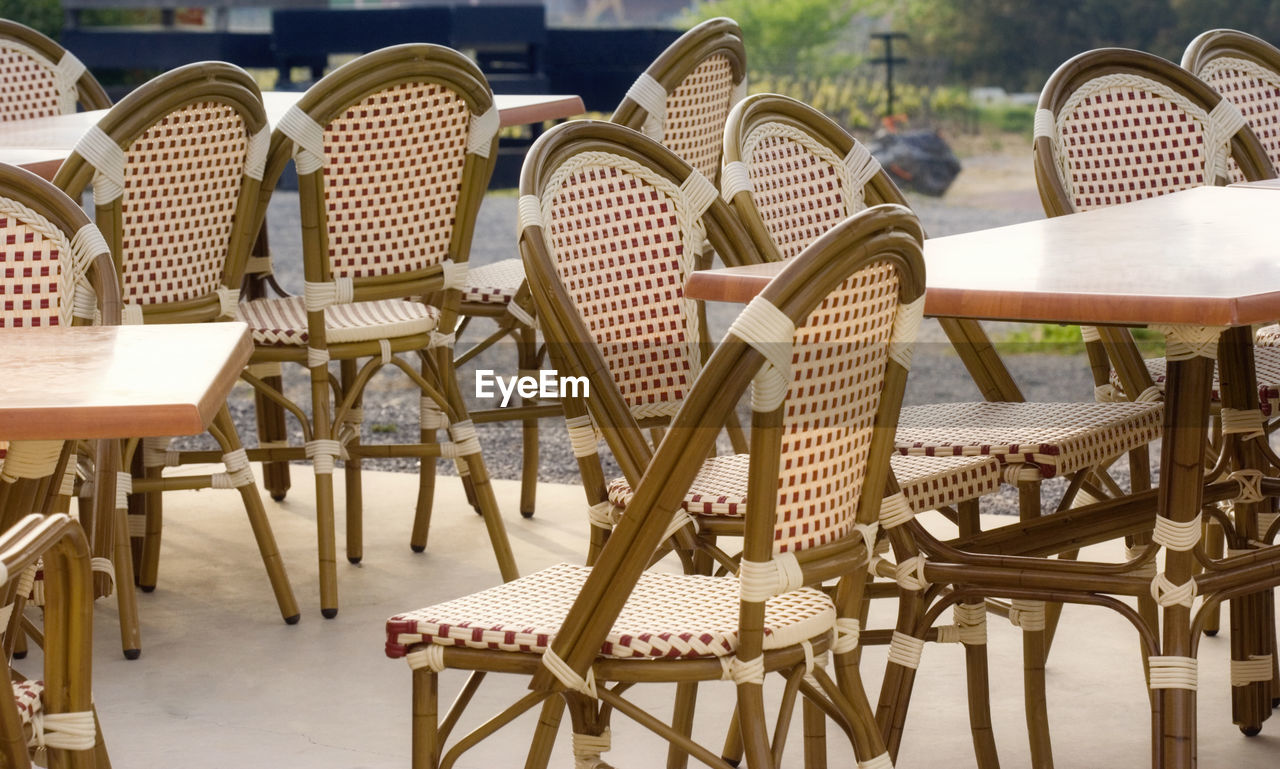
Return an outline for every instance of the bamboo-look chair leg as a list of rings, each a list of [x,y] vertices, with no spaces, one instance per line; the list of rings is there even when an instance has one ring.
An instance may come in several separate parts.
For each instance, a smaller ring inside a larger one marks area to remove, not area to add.
[[[442,745],[439,738],[438,707],[438,675],[427,667],[413,671],[411,761],[412,769],[434,769],[438,768]]]
[[[238,487],[259,551],[282,616],[288,624],[295,624],[300,618],[299,608],[260,496],[257,483],[253,482]],[[226,454],[242,449],[233,419],[224,403],[214,418],[214,434]]]
[[[721,753],[721,757],[728,763],[734,766],[740,765],[744,749],[736,704],[735,705],[729,727]]]
[[[274,445],[286,441],[288,435],[284,408],[254,389],[256,419],[260,446]],[[287,461],[262,462],[263,486],[274,500],[278,502],[284,500],[291,485],[289,466]],[[261,377],[264,385],[279,392],[283,392],[283,376],[277,375]]]
[[[359,416],[362,403],[362,394],[357,392],[348,415],[357,414],[356,418],[347,420],[346,424],[338,426],[340,433],[349,427],[355,432],[344,444],[349,448],[350,459],[344,460],[346,529],[346,548],[348,562],[358,564],[362,561],[363,547],[363,505],[361,476],[362,462],[357,453],[360,442],[361,423]],[[349,393],[356,385],[357,361],[353,359],[340,361],[340,373],[343,393]]]
[[[476,501],[485,524],[503,581],[511,581],[519,576],[514,557],[489,476],[480,453],[463,458],[469,468],[469,476],[476,495]]]
[[[120,620],[120,627],[123,653],[127,660],[137,659],[141,653],[140,631],[138,620],[131,538],[127,526],[127,510],[123,507],[117,507],[115,503],[116,476],[114,472],[99,472],[94,486],[95,494],[95,516],[103,520],[111,520],[113,536],[113,565],[115,572],[115,592]],[[109,468],[120,468],[122,459],[119,441],[105,442],[105,450],[98,450],[95,465],[102,469],[106,461]]]
[[[338,612],[338,592],[336,566],[336,544],[333,473],[316,470],[315,474],[317,543],[321,613],[324,618],[335,618]],[[313,441],[331,440],[329,371],[327,362],[310,368],[313,430]]]
[[[436,459],[424,457],[420,460],[418,494],[415,509],[415,514],[410,541],[411,550],[416,553],[424,552],[427,545],[436,484]],[[420,443],[429,444],[437,442],[437,432],[435,428],[421,428],[420,433]]]
[[[686,737],[691,737],[697,698],[698,682],[683,682],[677,684],[673,714],[671,726],[673,730]],[[667,769],[685,769],[688,765],[688,754],[673,744],[668,747]]]
[[[137,573],[136,578],[138,587],[144,592],[153,592],[158,582],[158,570],[163,528],[163,492],[157,491],[149,493],[130,496],[130,521],[134,521],[134,501],[141,503],[144,515],[143,520],[144,534],[141,538],[141,548],[137,548],[140,539],[131,535],[135,546],[135,553],[138,557],[136,564]],[[135,454],[134,468],[138,467],[141,459],[143,478],[159,481],[163,475],[163,466],[145,467],[145,450],[141,442]]]
[[[535,510],[539,462],[538,425],[538,418],[526,418],[522,422],[522,463],[520,509],[521,515],[526,518],[533,517]],[[521,375],[531,374],[535,375],[540,366],[536,334],[536,330],[528,326],[520,328],[517,346],[519,359],[518,364]],[[536,399],[522,398],[522,406],[529,407],[536,405]]]
[[[824,712],[814,703],[806,699],[802,705],[802,712],[804,735],[804,762],[805,769],[827,769],[826,720]]]
[[[1048,633],[1043,629],[1028,630],[1023,628],[1024,688],[1025,711],[1033,768],[1038,769],[1051,769],[1053,764],[1048,722],[1045,670],[1048,647]],[[1040,516],[1040,481],[1020,481],[1018,485],[1020,520],[1025,522]],[[1044,608],[1046,626],[1048,621],[1048,604]]]
[[[977,765],[981,769],[999,769],[999,761],[992,724],[989,679],[989,660],[986,644],[971,644],[965,643],[968,702],[971,732]]]
[[[145,494],[129,495],[128,500],[128,513],[130,521],[145,520],[152,496],[159,498],[161,493],[157,492],[153,494]],[[145,525],[135,529],[131,525],[130,530],[135,576],[140,577],[142,573],[146,538],[142,535],[134,536],[132,531],[145,531]],[[144,453],[141,444],[134,454],[129,468],[135,477],[145,473],[143,458]]]
[[[537,727],[526,758],[525,769],[543,769],[547,768],[566,704],[564,698],[559,696],[553,696],[545,700],[541,709]]]
[[[1207,519],[1204,532],[1206,553],[1209,558],[1220,559],[1225,556],[1225,534],[1220,524],[1212,519]],[[1203,625],[1203,631],[1206,636],[1216,636],[1220,629],[1220,605],[1214,605],[1208,612],[1206,619]]]

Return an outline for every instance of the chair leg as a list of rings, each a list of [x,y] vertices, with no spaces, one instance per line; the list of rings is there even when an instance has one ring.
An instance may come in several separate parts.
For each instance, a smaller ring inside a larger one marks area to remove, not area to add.
[[[412,769],[434,769],[438,768],[441,751],[438,717],[438,675],[425,667],[413,671],[411,762]]]
[[[989,678],[989,662],[986,643],[965,644],[967,687],[971,732],[977,765],[981,769],[998,769],[999,765],[998,753],[995,742],[991,716]],[[985,604],[977,604],[980,610],[985,611]]]
[[[316,485],[316,513],[319,583],[322,617],[335,618],[338,612],[338,594],[336,564],[336,545],[333,476],[333,466],[336,458],[322,452],[325,445],[319,442],[332,440],[329,375],[327,363],[310,368],[313,430],[313,440],[319,448],[312,458]]]
[[[256,482],[249,475],[250,482],[238,486],[255,539],[275,597],[282,616],[288,624],[295,624],[300,618],[299,609],[261,499]],[[242,449],[234,423],[225,404],[215,417],[214,423],[224,451],[229,454]],[[234,468],[228,467],[228,472],[233,472]]]
[[[347,420],[340,428],[340,432],[350,428],[355,433],[343,442],[349,449],[350,456],[344,463],[344,470],[346,494],[345,504],[346,522],[346,545],[348,561],[353,564],[361,563],[363,552],[363,506],[361,477],[362,463],[356,450],[360,444],[361,421],[358,417],[362,403],[362,394],[357,394],[352,404],[353,411],[357,418]],[[357,371],[357,361],[352,359],[340,361],[340,371],[343,393],[349,393],[355,382]]]
[[[527,418],[522,421],[522,460],[520,512],[523,517],[530,518],[534,515],[535,509],[539,461],[538,418]],[[536,329],[524,325],[520,330],[517,344],[519,361],[518,365],[520,374],[537,376],[538,364]],[[522,405],[527,407],[535,405],[536,400],[522,397]]]
[[[696,682],[685,682],[677,684],[672,723],[672,729],[686,737],[691,737],[697,696],[698,686]],[[688,765],[688,754],[673,744],[669,746],[666,767],[670,769],[685,769]]]
[[[565,699],[560,696],[551,696],[543,704],[534,736],[531,741],[530,750],[526,758],[525,769],[547,769],[554,744],[565,708]]]
[[[281,445],[287,440],[287,431],[285,411],[281,406],[255,390],[255,411],[260,446]],[[289,465],[287,461],[263,462],[262,469],[264,487],[274,501],[284,501],[291,484]],[[261,377],[263,384],[279,392],[283,392],[283,377],[279,374]]]
[[[133,521],[133,499],[137,498],[142,503],[145,513],[143,520],[144,530],[140,555],[136,563],[138,588],[145,592],[153,592],[158,582],[158,570],[163,528],[163,492],[156,491],[148,494],[134,495],[130,499],[130,521]],[[143,477],[149,480],[159,481],[163,474],[163,468],[159,466],[152,466],[143,468]],[[145,458],[145,452],[139,450],[138,454]],[[135,552],[137,552],[135,537]]]
[[[1045,675],[1046,635],[1043,630],[1023,630],[1025,712],[1029,736],[1032,766],[1036,769],[1052,769],[1053,761],[1048,719]]]
[[[474,454],[463,458],[469,469],[469,475],[475,491],[478,505],[486,526],[503,581],[511,581],[519,576],[511,547],[490,480],[480,454]]]
[[[1205,523],[1205,547],[1208,557],[1214,559],[1221,559],[1225,554],[1225,534],[1220,524],[1216,520],[1210,519]],[[1203,631],[1206,636],[1216,636],[1220,629],[1220,605],[1215,605],[1209,612],[1203,627]]]
[[[411,551],[421,554],[426,549],[432,512],[436,481],[436,459],[424,458],[420,462],[418,495],[415,510],[415,516],[410,541]],[[443,425],[443,411],[427,397],[421,397],[420,402],[420,443],[430,444],[438,442],[437,427]],[[423,373],[426,378],[428,370],[424,363]]]
[[[721,753],[722,758],[728,763],[734,766],[739,766],[742,760],[744,749],[741,732],[741,725],[738,716],[737,708],[735,704],[725,741]]]
[[[804,733],[804,761],[805,769],[826,769],[828,765],[827,761],[826,730],[826,718],[821,708],[806,699],[803,703],[802,710]]]

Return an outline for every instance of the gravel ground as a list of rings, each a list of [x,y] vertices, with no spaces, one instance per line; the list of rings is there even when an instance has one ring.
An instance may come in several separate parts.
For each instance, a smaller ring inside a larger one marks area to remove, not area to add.
[[[914,197],[911,202],[930,235],[944,235],[1011,224],[1042,217],[1026,153],[995,152],[965,159],[965,169],[944,199]],[[906,398],[908,404],[981,399],[977,390],[937,326],[927,323],[916,352]],[[409,442],[417,439],[417,391],[391,366],[373,379],[365,402],[364,442]],[[1007,363],[1029,400],[1092,400],[1092,382],[1083,356],[1052,354],[1023,354],[1008,356]],[[296,192],[279,191],[273,198],[269,213],[270,235],[277,278],[291,293],[302,293]],[[516,199],[512,192],[489,194],[482,207],[471,258],[475,266],[515,255]],[[486,464],[495,478],[519,478],[521,466],[519,423],[498,423],[479,426]],[[562,423],[551,419],[542,421],[540,481],[577,482],[576,467]],[[498,344],[460,372],[462,388],[474,407],[478,402],[472,397],[475,368],[487,368],[506,373],[514,368],[515,355],[509,344]],[[238,385],[230,403],[246,446],[257,445],[251,394],[246,385]],[[724,304],[710,307],[709,325],[715,335],[724,332],[738,308]],[[1016,493],[1009,489],[985,502],[985,512],[1016,514]],[[300,367],[286,367],[286,390],[306,402],[307,379]],[[367,467],[409,472],[416,471],[416,462],[406,459],[368,460]],[[1065,484],[1059,481],[1046,483],[1044,501],[1050,505]],[[483,336],[482,319],[460,340],[459,345]],[[987,329],[997,338],[1010,329],[995,323]],[[453,473],[451,463],[441,462],[440,472]],[[293,441],[300,442],[302,433],[293,425]],[[1127,468],[1116,475],[1127,484]]]

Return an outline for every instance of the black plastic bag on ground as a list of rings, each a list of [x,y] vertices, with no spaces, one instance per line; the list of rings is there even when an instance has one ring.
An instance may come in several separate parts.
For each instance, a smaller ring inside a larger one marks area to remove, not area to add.
[[[869,145],[869,150],[900,187],[932,196],[942,196],[961,170],[961,165],[946,142],[936,132],[920,130],[897,133],[884,133],[876,137]]]

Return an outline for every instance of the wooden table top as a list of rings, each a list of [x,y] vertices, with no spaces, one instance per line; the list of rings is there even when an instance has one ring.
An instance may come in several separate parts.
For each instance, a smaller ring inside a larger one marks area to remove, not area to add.
[[[1251,187],[1205,187],[1094,211],[927,240],[924,248],[927,287],[925,313],[935,316],[1068,323],[1141,325],[1158,323],[1235,326],[1271,321],[1280,316],[1280,202],[1272,191]],[[747,302],[782,268],[778,263],[693,273],[685,289],[689,296],[706,300]]]
[[[252,342],[245,323],[216,323],[135,326],[3,329],[0,339],[0,440],[86,439],[200,434],[212,420],[253,351]]]
[[[106,109],[57,116],[0,123],[0,162],[21,166],[50,180],[83,134],[106,114]],[[502,127],[525,125],[575,116],[585,112],[581,97],[573,95],[520,94],[499,94],[494,96]],[[303,92],[269,91],[262,94],[269,124],[274,126],[301,97]]]

